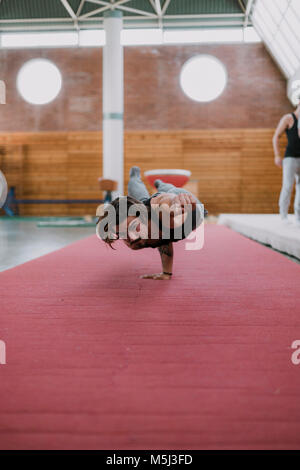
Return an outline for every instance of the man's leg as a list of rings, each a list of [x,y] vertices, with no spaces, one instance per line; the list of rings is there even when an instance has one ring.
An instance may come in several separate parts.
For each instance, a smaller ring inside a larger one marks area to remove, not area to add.
[[[180,189],[178,188],[177,188],[172,184],[166,183],[159,179],[158,179],[156,180],[155,180],[154,184],[158,191],[159,192],[171,192],[176,189]]]
[[[141,202],[143,202],[148,199],[149,199],[150,196],[148,191],[146,187],[142,181],[140,175],[140,171],[139,167],[135,166],[131,168],[130,173],[130,179],[128,185],[128,195],[132,197],[133,197]]]
[[[300,157],[297,162],[297,167],[295,179],[296,179],[296,191],[294,203],[294,208],[295,218],[297,223],[300,223]]]
[[[158,179],[159,180],[156,180],[154,184],[158,191],[159,192],[167,192],[177,194],[181,194],[183,193],[188,194],[192,194],[187,190],[181,187],[177,187],[171,184],[167,183],[164,182]],[[199,204],[200,204],[200,201],[196,198]],[[192,195],[195,197],[197,196]]]
[[[296,171],[295,162],[295,158],[291,157],[283,158],[283,168],[282,187],[279,200],[280,216],[281,214],[282,219],[287,219],[288,211],[290,203],[291,195],[295,177]]]
[[[154,183],[159,193],[160,192],[173,193],[177,195],[182,194],[182,193],[191,195],[196,199],[197,203],[196,216],[198,218],[199,224],[197,221],[197,226],[203,221],[204,217],[207,213],[204,208],[203,204],[201,203],[197,197],[187,190],[181,187],[175,187],[174,185],[166,183],[158,179]]]

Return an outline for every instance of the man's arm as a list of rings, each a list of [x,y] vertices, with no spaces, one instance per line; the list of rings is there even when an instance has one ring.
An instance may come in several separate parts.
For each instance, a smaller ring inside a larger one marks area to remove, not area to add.
[[[147,275],[143,275],[142,278],[147,279],[162,280],[166,280],[171,279],[172,275],[173,263],[173,245],[172,243],[168,243],[158,248],[161,257],[162,267],[162,272],[160,273]]]
[[[280,138],[287,128],[288,128],[290,120],[290,116],[289,115],[285,115],[280,121],[275,131],[273,138],[274,159],[275,163],[278,167],[282,167],[282,158],[280,154],[279,141]]]
[[[183,224],[187,216],[187,210],[193,210],[196,206],[198,201],[192,194],[188,193],[175,194],[173,193],[163,193],[151,199],[151,206],[160,212],[161,217],[163,212],[168,216],[167,219],[168,225],[170,228],[174,228]]]

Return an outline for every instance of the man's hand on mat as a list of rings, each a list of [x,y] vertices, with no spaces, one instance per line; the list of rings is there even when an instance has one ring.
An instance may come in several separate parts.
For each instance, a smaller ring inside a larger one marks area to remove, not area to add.
[[[276,163],[274,164],[280,168],[282,167],[282,158],[279,156],[275,156],[274,162]]]
[[[170,280],[172,276],[168,274],[160,273],[156,273],[154,274],[147,274],[140,276],[143,279],[163,280]]]

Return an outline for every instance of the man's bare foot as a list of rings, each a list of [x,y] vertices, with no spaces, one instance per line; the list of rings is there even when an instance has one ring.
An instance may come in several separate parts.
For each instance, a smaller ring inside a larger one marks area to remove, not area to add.
[[[170,280],[172,276],[168,274],[160,273],[155,273],[153,274],[148,274],[140,276],[143,279],[163,280]]]

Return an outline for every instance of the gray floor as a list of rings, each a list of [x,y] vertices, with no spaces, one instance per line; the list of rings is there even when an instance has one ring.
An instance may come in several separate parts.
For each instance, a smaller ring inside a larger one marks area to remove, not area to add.
[[[0,272],[61,248],[75,241],[79,240],[95,233],[95,227],[37,227],[37,220],[11,219],[4,219],[0,218]]]

